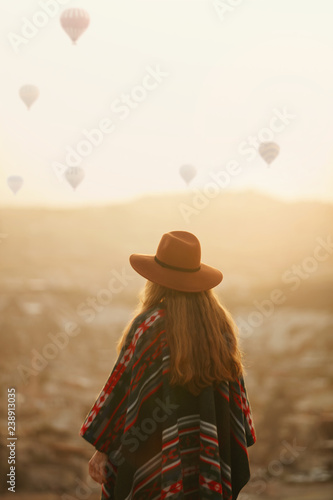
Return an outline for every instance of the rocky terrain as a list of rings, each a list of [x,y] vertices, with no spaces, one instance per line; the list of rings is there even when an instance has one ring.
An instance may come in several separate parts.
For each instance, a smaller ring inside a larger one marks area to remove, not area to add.
[[[149,199],[122,206],[71,211],[3,210],[0,216],[1,232],[9,235],[1,245],[0,311],[1,387],[16,387],[17,399],[17,500],[99,499],[99,486],[88,479],[87,462],[95,450],[78,435],[81,423],[111,370],[116,356],[116,343],[137,302],[137,293],[144,282],[128,267],[128,255],[133,252],[153,252],[163,231],[182,229],[194,232],[202,240],[204,260],[224,270],[224,280],[217,290],[220,299],[233,314],[239,329],[246,370],[246,378],[259,442],[250,449],[252,480],[242,493],[241,499],[328,500],[333,497],[333,335],[333,283],[333,253],[321,250],[322,261],[314,257],[319,238],[327,240],[332,226],[333,206],[312,203],[288,204],[247,193],[215,201],[187,227],[176,214],[179,200]],[[6,422],[5,405],[1,405],[1,471],[3,476],[7,473]],[[98,301],[112,276],[119,280],[119,291],[104,306]],[[92,318],[82,313],[90,298],[96,299],[100,306]],[[1,496],[6,499],[6,486],[1,482]],[[207,226],[207,216],[214,228],[214,235]]]

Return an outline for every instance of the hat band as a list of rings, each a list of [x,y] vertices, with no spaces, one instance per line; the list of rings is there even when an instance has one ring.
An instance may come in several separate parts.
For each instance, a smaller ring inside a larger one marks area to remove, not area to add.
[[[200,270],[201,268],[200,264],[199,267],[190,269],[189,268],[185,268],[173,266],[165,263],[159,260],[156,256],[154,258],[157,263],[163,267],[173,270],[184,272],[196,272]]]

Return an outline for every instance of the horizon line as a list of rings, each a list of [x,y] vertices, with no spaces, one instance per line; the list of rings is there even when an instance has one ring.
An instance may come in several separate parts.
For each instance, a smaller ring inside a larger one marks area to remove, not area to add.
[[[113,201],[99,201],[84,202],[73,205],[71,202],[54,203],[32,202],[24,202],[17,205],[10,203],[2,204],[0,201],[0,208],[5,210],[36,209],[43,209],[52,210],[56,209],[63,210],[76,210],[92,208],[103,208],[122,205],[130,205],[142,200],[156,197],[161,198],[179,197],[185,194],[186,198],[192,194],[193,196],[204,191],[197,188],[189,188],[188,191],[146,193],[130,196],[122,199],[120,198]],[[224,190],[221,188],[220,192],[226,195],[240,196],[245,195],[256,195],[283,203],[288,204],[309,203],[333,205],[333,199],[324,197],[310,196],[300,196],[294,197],[268,193],[264,190],[247,188],[241,189],[232,189]],[[219,195],[212,199],[218,199]]]

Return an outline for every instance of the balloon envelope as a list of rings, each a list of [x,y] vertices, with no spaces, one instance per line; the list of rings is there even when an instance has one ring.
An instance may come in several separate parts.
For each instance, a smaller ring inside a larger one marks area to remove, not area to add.
[[[90,22],[90,18],[88,12],[83,9],[79,8],[71,8],[66,10],[61,14],[60,21],[62,26],[64,30],[72,40],[74,45],[78,39],[88,27]]]
[[[279,145],[273,142],[264,142],[260,144],[259,149],[259,153],[268,165],[272,163],[278,155],[280,150],[280,149]]]
[[[23,185],[23,178],[20,176],[12,175],[14,176],[9,176],[7,179],[7,183],[12,192],[15,194],[20,190]]]
[[[39,95],[39,89],[34,85],[27,84],[27,85],[22,86],[19,91],[19,94],[22,100],[26,105],[29,110],[31,106],[34,102],[35,102]]]
[[[65,171],[65,176],[67,181],[72,187],[75,190],[78,186],[83,180],[85,176],[85,173],[82,167],[70,167]]]
[[[187,165],[182,165],[179,170],[180,174],[184,181],[188,184],[193,180],[196,175],[197,171],[196,167],[195,166],[186,164]]]

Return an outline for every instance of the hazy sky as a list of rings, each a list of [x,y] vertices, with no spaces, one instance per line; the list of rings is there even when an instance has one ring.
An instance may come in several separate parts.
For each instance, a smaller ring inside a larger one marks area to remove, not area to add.
[[[212,0],[98,0],[64,1],[49,0],[58,12],[53,18],[39,13],[47,0],[0,0],[1,52],[1,158],[0,201],[7,205],[37,204],[68,205],[113,202],[147,194],[202,189],[210,182],[212,172],[223,174],[230,162],[237,166],[226,187],[232,189],[254,188],[278,196],[290,198],[312,198],[333,201],[333,62],[332,0],[221,0],[217,8]],[[66,153],[86,138],[83,132],[98,128],[101,122],[109,127],[100,145],[82,146],[86,155],[75,159],[85,171],[85,179],[75,192],[54,170],[54,161],[66,165]],[[74,46],[60,25],[60,12],[70,7],[81,7],[88,11],[91,18],[90,26]],[[268,167],[255,150],[258,139],[275,141],[280,147],[279,157]],[[19,88],[27,83],[39,86],[40,96],[28,111],[18,95]],[[194,164],[199,172],[188,188],[179,174],[179,166],[185,163]],[[5,181],[10,174],[24,176],[24,186],[14,197]],[[13,42],[16,35],[29,32],[26,20],[43,24],[25,43]],[[246,144],[254,139],[253,146]]]

